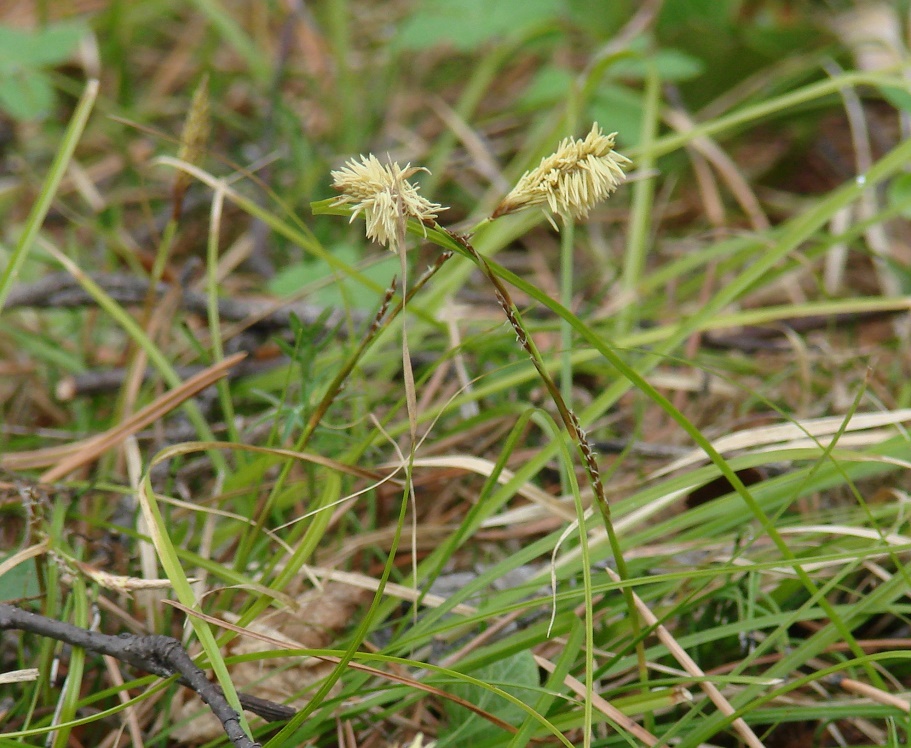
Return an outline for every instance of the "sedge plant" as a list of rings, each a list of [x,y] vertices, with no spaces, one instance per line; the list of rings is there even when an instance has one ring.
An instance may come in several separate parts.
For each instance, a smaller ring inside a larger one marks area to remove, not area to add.
[[[429,228],[446,234],[458,251],[476,263],[493,288],[495,298],[554,403],[563,426],[576,448],[591,486],[622,579],[627,573],[593,447],[566,397],[566,387],[559,388],[545,366],[544,360],[504,282],[471,243],[471,233],[459,233],[440,224],[436,218],[445,208],[421,195],[418,187],[408,179],[422,169],[408,164],[403,168],[395,162],[384,164],[373,154],[350,160],[343,168],[333,172],[333,187],[340,193],[333,206],[350,206],[350,221],[363,214],[367,237],[396,252],[400,257],[403,286],[407,271],[405,244],[407,220],[415,221],[425,233]],[[526,172],[483,223],[530,208],[542,208],[556,230],[555,215],[568,227],[572,221],[584,220],[595,206],[608,198],[619,186],[631,161],[614,150],[616,133],[605,134],[596,122],[584,139],[564,138],[552,154],[542,159],[538,166]],[[416,401],[406,333],[403,328],[403,367],[411,437],[406,473],[406,489],[415,502],[410,478],[417,440]],[[587,591],[586,618],[586,713],[585,746],[590,745],[592,716],[590,708],[593,685],[593,625],[590,572],[585,564],[583,571]],[[578,520],[583,553],[588,548],[583,507],[577,502]],[[638,631],[638,615],[631,591],[624,590],[634,630]]]

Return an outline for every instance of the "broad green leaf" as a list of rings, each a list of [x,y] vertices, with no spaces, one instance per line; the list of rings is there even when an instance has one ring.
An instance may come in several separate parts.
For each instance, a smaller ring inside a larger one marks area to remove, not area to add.
[[[638,145],[643,113],[643,101],[640,93],[624,86],[613,84],[603,84],[597,91],[589,107],[589,115],[591,120],[599,122],[606,132],[618,131],[618,151]]]
[[[664,30],[682,29],[687,27],[718,31],[730,28],[735,22],[736,14],[742,4],[742,0],[664,0],[658,20],[659,29]]]
[[[897,108],[906,112],[911,112],[911,94],[907,89],[895,87],[880,86],[879,89],[884,98]]]
[[[498,687],[526,703],[533,701],[540,686],[538,667],[530,650],[523,650],[509,657],[490,663],[470,673],[473,677]],[[440,739],[439,746],[469,745],[466,740],[481,740],[498,734],[502,731],[486,719],[452,702],[446,702],[446,710],[449,717],[449,729]],[[450,692],[508,723],[517,726],[524,720],[526,713],[518,707],[485,688],[468,683],[458,682],[447,688]]]
[[[573,23],[583,30],[586,34],[605,41],[611,40],[629,19],[633,5],[628,1],[616,2],[604,2],[604,0],[567,0],[569,15]]]
[[[346,307],[369,310],[376,308],[381,294],[373,294],[359,286],[356,287],[343,275],[344,271],[333,270],[326,261],[318,260],[309,260],[293,264],[278,273],[269,283],[269,287],[272,292],[283,296],[291,295],[306,286],[323,280],[332,281],[317,290],[308,300],[325,306]],[[378,262],[362,269],[363,275],[384,288],[388,286],[399,267],[399,261],[393,253],[389,254]],[[353,268],[361,261],[361,253],[351,245],[342,245],[333,249],[332,255]]]
[[[660,78],[665,81],[676,82],[694,79],[703,74],[705,67],[702,61],[695,57],[682,51],[673,49],[662,49],[650,56],[648,60],[641,57],[630,57],[619,60],[610,68],[611,77],[640,80],[645,78],[651,65],[655,66]]]
[[[549,21],[560,16],[565,9],[562,0],[524,0],[520,3],[513,0],[462,0],[456,3],[449,0],[429,0],[420,5],[418,9],[400,28],[393,46],[400,50],[417,50],[426,49],[442,43],[450,44],[460,51],[470,51],[493,39],[515,33],[533,24]]]
[[[15,566],[0,577],[0,601],[8,601],[33,597],[40,594],[40,588],[38,582],[38,577],[34,558],[28,560]],[[4,561],[5,557],[0,556],[0,562]]]
[[[54,90],[50,80],[41,69],[62,63],[71,57],[79,42],[86,32],[86,27],[80,23],[62,23],[34,32],[0,26],[0,108],[16,120],[31,120],[47,115],[54,105]]]
[[[0,109],[7,112],[13,118],[20,121],[36,119],[49,113],[54,104],[54,91],[47,76],[40,72],[26,69],[20,69],[16,71],[0,74]]]
[[[749,27],[744,29],[741,37],[746,48],[750,49],[769,59],[775,59],[792,54],[794,49],[809,50],[823,46],[829,40],[825,34],[821,34],[818,26],[812,26],[804,24],[789,28],[777,28]]]
[[[550,107],[564,98],[571,89],[573,76],[568,70],[550,65],[542,68],[534,77],[525,90],[517,103],[518,108],[522,111],[536,110]]]
[[[80,23],[60,23],[35,32],[0,26],[0,71],[6,74],[11,70],[18,68],[38,68],[59,64],[69,59],[75,50],[80,40],[87,33],[87,27]]]

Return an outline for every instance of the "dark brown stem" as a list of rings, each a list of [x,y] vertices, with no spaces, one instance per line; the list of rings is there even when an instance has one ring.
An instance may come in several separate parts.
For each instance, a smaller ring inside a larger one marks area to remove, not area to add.
[[[299,302],[278,305],[274,302],[256,301],[233,298],[221,298],[218,303],[219,318],[232,322],[248,322],[253,326],[270,330],[288,328],[292,313],[306,324],[313,324],[322,318],[325,307]],[[17,285],[11,290],[4,307],[7,311],[18,307],[47,308],[71,308],[95,305],[95,301],[69,273],[53,273],[33,283]],[[123,305],[142,305],[150,289],[148,281],[142,277],[126,274],[92,274],[91,279],[114,300]],[[206,317],[208,301],[206,294],[184,288],[180,297],[181,306],[187,312]],[[327,329],[334,329],[353,315],[355,323],[363,321],[364,315],[358,312],[347,313],[342,310],[335,310],[323,321]],[[172,286],[163,281],[154,287],[154,296],[160,300]]]
[[[92,396],[118,390],[129,375],[129,370],[122,367],[105,370],[90,370],[80,374],[62,378],[56,387],[55,394],[58,399],[64,402],[83,396]],[[226,377],[229,381],[270,371],[275,368],[288,364],[290,360],[286,357],[278,356],[271,359],[247,359],[232,368]],[[203,365],[175,366],[176,375],[182,380],[189,379],[207,368]],[[143,374],[143,381],[153,380],[156,373],[154,369],[148,367]]]
[[[612,522],[611,513],[593,448],[575,413],[567,405],[558,387],[544,367],[543,360],[533,341],[526,332],[519,312],[502,281],[493,271],[489,263],[473,246],[467,237],[440,227],[444,231],[470,254],[493,286],[497,300],[517,336],[518,342],[529,355],[534,366],[557,408],[566,429],[578,448],[593,491],[595,503],[599,510],[616,564],[619,577],[624,581],[629,578],[628,573],[617,535]],[[641,625],[631,588],[624,586],[622,593],[628,608],[641,671],[645,673],[645,650],[640,635]],[[579,532],[585,534],[584,521],[579,518]]]
[[[100,654],[108,655],[142,670],[164,678],[178,675],[178,682],[196,691],[220,721],[232,744],[240,748],[259,748],[259,744],[252,740],[242,729],[239,716],[227,701],[221,688],[208,680],[202,670],[197,667],[179,641],[169,636],[124,634],[115,636],[92,631],[30,612],[14,606],[0,603],[0,630],[20,630],[50,638]],[[270,721],[290,719],[295,713],[292,708],[263,699],[242,694],[238,696],[244,708]]]
[[[530,357],[533,364],[554,402],[566,429],[577,446],[594,493],[595,501],[607,526],[611,526],[611,515],[594,450],[576,415],[566,403],[556,384],[544,366],[542,358],[534,343],[527,334],[519,312],[503,282],[493,271],[487,261],[473,246],[467,237],[444,228],[440,227],[455,241],[470,253],[493,286],[496,298],[507,319],[517,336],[518,342]]]

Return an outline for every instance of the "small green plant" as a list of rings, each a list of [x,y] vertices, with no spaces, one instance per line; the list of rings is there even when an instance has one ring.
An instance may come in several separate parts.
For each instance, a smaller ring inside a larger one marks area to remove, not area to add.
[[[418,231],[436,230],[447,240],[440,245],[459,252],[478,265],[493,287],[494,296],[553,401],[566,432],[578,451],[623,580],[627,578],[626,566],[614,527],[594,450],[566,396],[554,382],[516,304],[493,266],[472,246],[469,235],[446,229],[437,222],[437,214],[446,209],[428,201],[408,179],[422,169],[408,165],[403,169],[397,164],[383,165],[374,155],[349,162],[344,169],[333,172],[333,185],[341,194],[330,207],[351,205],[351,221],[363,212],[368,237],[399,252],[403,278],[406,272],[405,229],[407,221],[415,222]],[[587,218],[593,207],[608,198],[625,178],[624,169],[632,163],[614,150],[616,132],[606,136],[596,122],[583,140],[564,138],[551,156],[544,157],[536,168],[527,171],[483,223],[531,208],[546,208],[562,219],[565,230],[575,220]],[[585,747],[590,746],[592,722],[591,697],[593,686],[593,624],[590,564],[584,563],[586,642],[586,686]],[[403,329],[403,364],[405,369],[412,448],[406,479],[406,491],[413,491],[410,484],[416,434],[416,420],[407,344]],[[577,522],[583,556],[587,557],[588,549],[584,512],[578,486],[571,471],[566,473],[568,493],[576,499]],[[571,340],[569,324],[564,322],[563,377],[568,389],[572,368],[568,350]],[[638,616],[631,591],[624,592],[634,630],[638,630]],[[571,245],[564,242],[564,253],[571,252]],[[545,212],[550,223],[557,228],[552,217]]]
[[[39,119],[50,115],[56,100],[50,69],[70,59],[80,41],[89,31],[82,23],[57,23],[32,32],[0,25],[0,108],[17,120],[23,121]]]

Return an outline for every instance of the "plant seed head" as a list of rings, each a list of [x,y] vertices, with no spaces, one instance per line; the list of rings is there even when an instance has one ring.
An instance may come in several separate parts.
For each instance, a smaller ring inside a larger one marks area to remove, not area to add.
[[[583,140],[565,138],[552,155],[543,158],[539,166],[526,172],[513,189],[503,200],[492,214],[494,218],[531,207],[546,204],[552,214],[559,215],[565,221],[571,218],[577,220],[586,218],[593,207],[611,195],[625,177],[624,168],[631,165],[631,161],[613,150],[616,133],[604,135],[598,124],[594,123],[591,130]]]
[[[352,204],[351,222],[362,212],[366,221],[366,236],[391,249],[396,242],[400,222],[412,217],[423,224],[434,223],[438,212],[447,208],[424,199],[418,192],[418,187],[407,180],[417,172],[425,169],[408,164],[403,168],[394,162],[384,166],[373,154],[347,161],[343,168],[331,172],[334,188],[341,193],[334,204]]]

